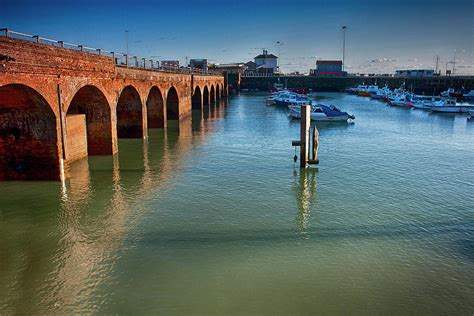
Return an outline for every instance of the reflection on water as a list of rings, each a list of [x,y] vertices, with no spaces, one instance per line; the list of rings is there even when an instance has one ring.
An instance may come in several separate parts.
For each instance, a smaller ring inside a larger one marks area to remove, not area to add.
[[[294,169],[291,140],[298,138],[299,124],[288,118],[284,110],[264,106],[264,95],[243,95],[193,113],[188,120],[169,122],[167,128],[150,130],[148,139],[119,139],[119,155],[90,157],[71,165],[71,176],[64,185],[54,182],[0,182],[0,314],[199,314],[203,315],[324,314],[471,314],[474,309],[474,232],[472,164],[474,128],[461,116],[432,115],[424,111],[399,110],[367,99],[339,94],[324,94],[334,105],[356,115],[355,124],[317,124],[320,134],[319,169]]]
[[[296,219],[298,227],[302,236],[305,238],[310,238],[309,229],[311,208],[315,209],[317,201],[316,186],[317,168],[312,167],[305,169],[294,169],[293,174],[295,178],[295,184],[293,189],[295,193],[298,211]]]

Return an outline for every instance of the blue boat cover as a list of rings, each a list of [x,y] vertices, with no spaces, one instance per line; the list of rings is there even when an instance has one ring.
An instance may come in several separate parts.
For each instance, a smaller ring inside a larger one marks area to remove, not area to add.
[[[340,111],[336,108],[331,108],[325,105],[319,104],[319,106],[326,116],[330,117],[334,117],[347,115],[347,112],[342,112]]]

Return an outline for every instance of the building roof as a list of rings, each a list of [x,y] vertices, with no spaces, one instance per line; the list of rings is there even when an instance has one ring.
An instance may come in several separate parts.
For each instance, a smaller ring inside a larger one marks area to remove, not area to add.
[[[322,64],[333,64],[342,65],[342,61],[340,60],[317,60],[316,63],[317,65]]]
[[[264,58],[262,59],[274,58],[278,58],[278,57],[272,54],[261,54],[253,58],[257,59]]]
[[[253,66],[256,65],[256,63],[252,61],[250,61],[244,64],[248,66],[251,65]]]

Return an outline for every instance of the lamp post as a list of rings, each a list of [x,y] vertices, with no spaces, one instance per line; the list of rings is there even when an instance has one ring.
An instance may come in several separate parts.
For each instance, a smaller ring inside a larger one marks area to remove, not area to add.
[[[129,31],[127,30],[125,30],[126,44],[126,54],[129,55],[129,50],[128,35]]]
[[[346,31],[347,27],[345,26],[342,27],[343,37],[343,43],[342,60],[342,71],[344,71],[345,61],[345,43]]]

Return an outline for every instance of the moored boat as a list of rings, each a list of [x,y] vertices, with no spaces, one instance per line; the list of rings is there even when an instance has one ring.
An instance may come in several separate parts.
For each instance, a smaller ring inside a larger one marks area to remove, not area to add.
[[[450,99],[446,99],[436,102],[435,101],[431,107],[430,107],[433,112],[448,113],[469,113],[474,110],[474,105],[465,103],[458,103],[454,100]]]
[[[375,85],[371,85],[364,88],[359,89],[357,93],[358,96],[370,96],[372,94],[377,92],[379,88]]]
[[[474,90],[472,90],[468,93],[463,95],[463,96],[465,100],[474,101]]]
[[[342,111],[334,106],[326,106],[328,105],[313,103],[310,115],[311,120],[318,121],[327,121],[325,122],[334,121],[338,121],[340,122],[347,121],[350,119],[355,119],[354,116]],[[291,117],[301,119],[301,106],[290,106],[289,108],[290,112],[289,113]]]
[[[409,93],[401,93],[390,98],[389,104],[393,106],[406,107],[412,107],[413,105],[412,101],[413,95]]]

